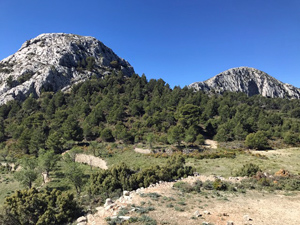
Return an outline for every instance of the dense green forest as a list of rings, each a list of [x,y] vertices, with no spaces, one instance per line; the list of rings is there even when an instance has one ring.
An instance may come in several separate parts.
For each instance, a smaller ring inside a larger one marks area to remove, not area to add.
[[[61,224],[72,221],[79,215],[84,213],[86,202],[102,202],[108,197],[119,196],[123,190],[133,190],[160,181],[169,181],[193,174],[194,168],[185,165],[184,154],[174,154],[164,161],[165,165],[153,165],[147,168],[133,168],[123,163],[111,167],[107,170],[91,170],[83,169],[73,160],[77,149],[88,148],[96,155],[116,153],[129,146],[141,144],[154,148],[170,146],[179,153],[187,149],[192,149],[197,152],[202,152],[205,138],[214,139],[220,143],[238,143],[239,152],[249,148],[256,149],[267,149],[281,145],[295,146],[299,144],[300,132],[300,100],[274,99],[257,96],[248,97],[242,93],[226,93],[222,95],[207,94],[190,89],[177,87],[172,88],[161,79],[148,81],[145,75],[139,76],[135,74],[129,78],[120,73],[100,78],[94,77],[73,87],[69,92],[43,92],[38,99],[29,96],[24,102],[12,101],[0,107],[0,161],[5,162],[13,162],[21,165],[22,171],[12,171],[9,166],[0,166],[3,173],[14,173],[14,176],[26,190],[16,192],[4,201],[5,212],[0,215],[3,224]],[[38,176],[42,172],[55,180],[40,190],[35,189],[33,183],[37,182]],[[95,154],[100,145],[108,148]],[[64,207],[68,209],[69,215],[63,216]],[[88,199],[82,200],[82,191]],[[231,152],[226,150],[226,154],[232,156]],[[73,149],[63,156],[60,154]],[[66,188],[70,183],[73,187]],[[34,202],[27,200],[34,198]],[[31,214],[37,215],[31,218]]]
[[[172,89],[161,79],[147,81],[145,76],[133,75],[130,79],[119,74],[99,79],[95,78],[74,86],[69,93],[56,92],[58,93],[44,92],[38,100],[30,96],[24,102],[12,101],[0,107],[0,138],[2,147],[1,153],[3,157],[16,157],[26,154],[37,155],[39,149],[52,149],[56,153],[60,153],[81,142],[89,142],[95,140],[105,142],[116,142],[130,144],[143,142],[152,144],[159,143],[178,145],[198,145],[203,143],[203,136],[223,142],[237,141],[245,141],[246,147],[261,149],[269,147],[268,140],[283,140],[286,144],[297,145],[299,139],[300,125],[299,127],[300,109],[300,100],[274,99],[258,96],[248,97],[242,93],[228,93],[210,96],[201,92],[195,92],[191,89],[176,87]]]

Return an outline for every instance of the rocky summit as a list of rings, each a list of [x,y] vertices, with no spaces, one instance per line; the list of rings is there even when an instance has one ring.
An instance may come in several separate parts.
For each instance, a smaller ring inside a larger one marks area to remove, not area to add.
[[[93,76],[101,77],[109,74],[122,72],[124,76],[131,76],[134,72],[133,67],[125,60],[118,57],[110,48],[106,47],[103,43],[92,37],[82,36],[72,34],[58,33],[50,33],[46,34],[42,34],[33,39],[26,41],[16,53],[0,61],[0,105],[14,99],[23,100],[31,94],[36,97],[40,96],[42,91],[56,91],[60,90],[65,91],[69,89],[71,85],[85,80]]]
[[[259,94],[266,97],[277,98],[281,98],[300,99],[300,89],[288,84],[279,81],[273,77],[264,72],[254,68],[244,67],[239,67],[237,68],[233,68],[225,71],[203,82],[196,82],[189,85],[190,88],[194,88],[196,90],[201,90],[205,92],[224,93],[225,91],[236,92],[243,92],[250,96]]]

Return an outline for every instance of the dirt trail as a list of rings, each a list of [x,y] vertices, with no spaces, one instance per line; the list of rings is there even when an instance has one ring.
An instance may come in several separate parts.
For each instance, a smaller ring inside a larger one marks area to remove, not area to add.
[[[217,142],[213,140],[207,139],[205,141],[205,145],[210,148],[215,149],[217,149]]]
[[[138,153],[146,154],[150,154],[151,152],[151,150],[150,149],[136,148],[133,150]]]
[[[215,141],[210,139],[206,139],[205,141],[205,145],[207,148],[216,149],[217,149],[217,147],[218,143]],[[138,153],[146,154],[150,154],[152,151],[149,149],[139,148],[135,148],[134,151]]]
[[[296,147],[294,148],[286,148],[282,149],[268,150],[251,150],[251,153],[256,154],[256,153],[267,156],[274,155],[289,155],[293,154],[294,149],[295,150],[297,150],[300,148]]]
[[[82,154],[76,154],[75,161],[81,163],[85,163],[92,166],[101,168],[102,169],[108,169],[106,162],[102,159],[101,158],[90,155]]]

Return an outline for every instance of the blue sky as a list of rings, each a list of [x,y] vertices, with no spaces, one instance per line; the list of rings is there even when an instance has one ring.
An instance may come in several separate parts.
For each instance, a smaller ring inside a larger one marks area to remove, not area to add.
[[[16,52],[26,40],[33,38],[42,33],[58,32],[71,33],[96,37],[121,57],[128,60],[138,74],[145,73],[148,79],[163,79],[172,86],[177,85],[182,87],[196,81],[203,81],[227,69],[240,66],[247,66],[257,68],[282,81],[300,87],[300,0],[151,0],[87,0],[83,1],[73,0],[0,0],[0,60]]]

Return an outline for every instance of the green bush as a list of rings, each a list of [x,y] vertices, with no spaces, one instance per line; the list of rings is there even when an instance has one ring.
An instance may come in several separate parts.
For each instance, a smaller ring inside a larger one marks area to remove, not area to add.
[[[189,193],[194,191],[194,190],[193,186],[188,183],[180,181],[181,182],[177,182],[172,186],[175,188],[185,193]]]
[[[193,183],[194,191],[200,193],[201,191],[202,186],[203,188],[203,182],[201,180],[197,180]]]
[[[261,131],[257,131],[259,132],[248,134],[245,141],[246,148],[247,147],[251,149],[259,149],[263,150],[264,149],[268,149],[269,147],[268,140],[266,135],[265,132]]]
[[[6,198],[4,205],[6,214],[1,217],[3,224],[15,224],[38,225],[63,224],[71,222],[82,214],[82,209],[78,205],[74,199],[74,196],[71,194],[64,194],[60,191],[56,190],[48,191],[43,190],[39,191],[34,188],[30,189],[15,192],[14,194]]]
[[[114,61],[116,60],[110,62],[110,66],[113,68],[119,68],[119,64],[118,61]]]
[[[156,220],[155,220],[148,216],[144,215],[143,215],[137,220],[140,222],[141,222],[146,225],[157,225],[157,224]]]
[[[227,189],[227,185],[226,183],[221,181],[220,179],[216,179],[213,183],[213,186],[214,190],[226,191]]]
[[[300,179],[298,178],[286,178],[282,179],[278,181],[279,185],[278,186],[285,190],[290,191],[300,191]]]
[[[23,83],[27,81],[32,78],[32,76],[35,74],[31,71],[27,71],[29,72],[23,74],[22,76],[18,77],[17,81],[22,84]]]
[[[258,165],[257,165],[250,163],[248,164],[246,164],[236,172],[236,176],[248,176],[250,177],[256,175],[257,172],[261,170]]]
[[[203,188],[207,190],[213,190],[214,189],[213,182],[208,180],[203,183]]]
[[[145,214],[151,211],[154,211],[156,209],[154,207],[150,206],[148,207],[136,207],[136,210],[135,211],[140,214]]]
[[[108,128],[104,128],[101,132],[101,135],[100,136],[103,141],[111,142],[114,141],[114,138],[112,134],[112,130]]]
[[[290,132],[288,132],[284,134],[284,143],[291,145],[297,145],[299,142],[299,134],[297,134]]]
[[[91,179],[91,189],[94,194],[104,194],[106,198],[119,189],[128,190],[133,190],[137,189],[141,187],[147,187],[151,184],[156,183],[160,181],[170,181],[175,180],[181,177],[185,177],[193,174],[193,168],[189,166],[184,166],[185,160],[182,156],[175,156],[170,158],[167,162],[165,166],[157,166],[135,171],[131,169],[125,164],[117,165],[108,170],[103,170],[96,174],[92,174]]]

